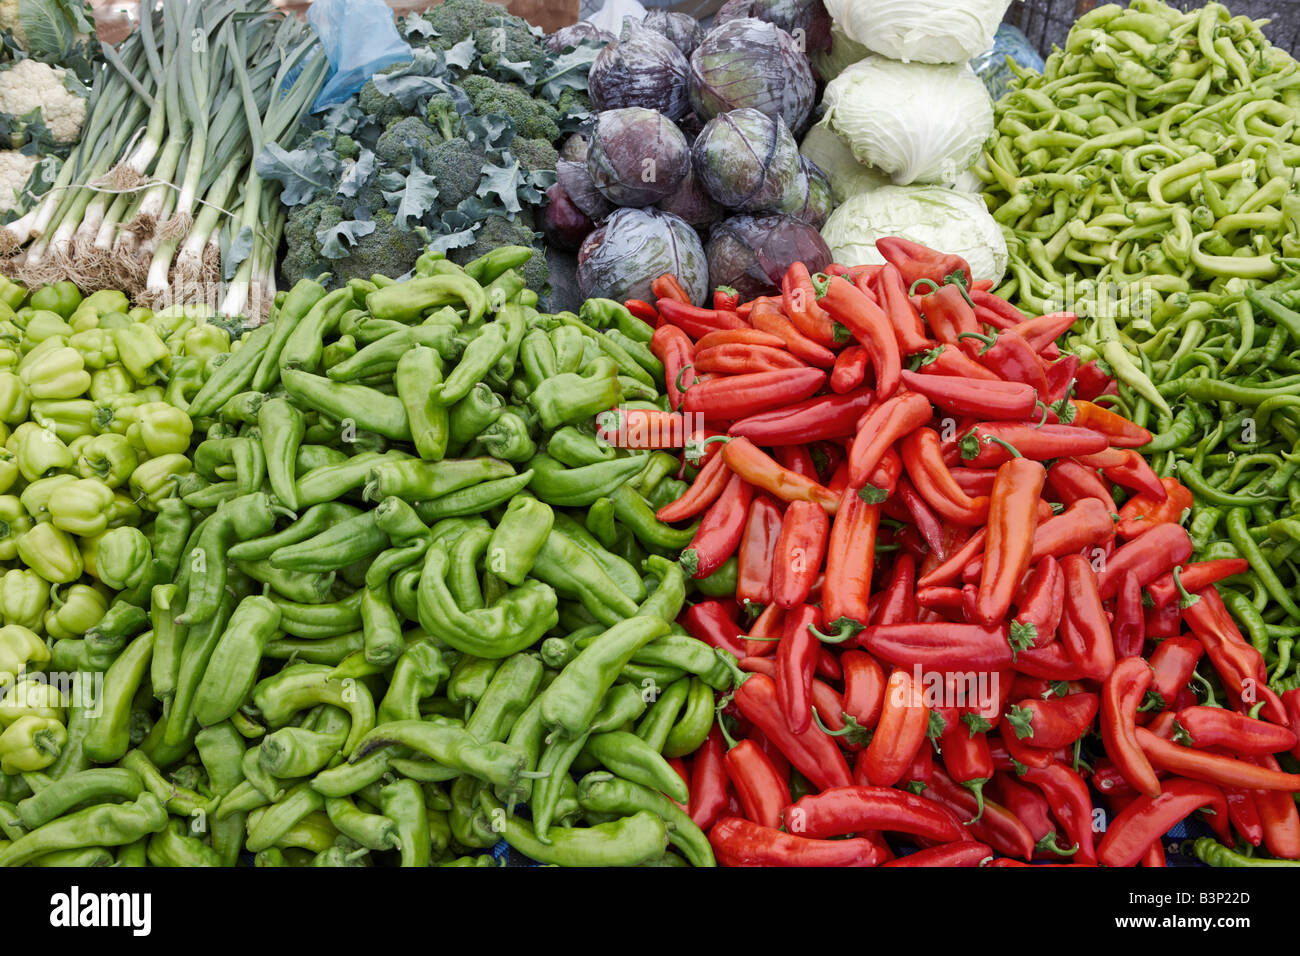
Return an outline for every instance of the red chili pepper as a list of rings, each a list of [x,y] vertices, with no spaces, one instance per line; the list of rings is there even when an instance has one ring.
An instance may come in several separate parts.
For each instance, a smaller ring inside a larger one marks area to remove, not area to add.
[[[1071,659],[1088,678],[1101,681],[1107,678],[1115,666],[1115,650],[1108,620],[1098,588],[1098,580],[1088,560],[1079,554],[1064,556],[1060,562],[1065,580],[1065,609],[1058,632],[1058,637]]]
[[[744,374],[779,371],[784,369],[807,368],[806,364],[784,350],[760,345],[738,344],[725,344],[696,348],[695,367],[699,373]]]
[[[823,590],[823,611],[828,627],[839,633],[832,640],[838,642],[855,634],[867,623],[868,602],[875,559],[876,538],[880,519],[880,506],[867,503],[853,488],[846,488],[830,532],[826,555],[826,578]]]
[[[922,796],[946,806],[966,825],[969,832],[976,840],[988,844],[1001,853],[1026,860],[1032,857],[1036,844],[1028,829],[1009,810],[990,800],[984,800],[983,814],[979,814],[978,800],[975,796],[936,767],[929,787],[922,792]]]
[[[820,481],[815,462],[807,446],[799,444],[778,446],[773,449],[773,457],[781,466],[797,474],[815,481]]]
[[[868,360],[867,350],[860,346],[850,346],[842,351],[836,359],[830,379],[831,390],[838,394],[850,392],[860,387],[865,379]]]
[[[745,657],[761,657],[775,654],[777,642],[782,632],[785,611],[773,603],[766,606],[750,627],[748,640],[745,645],[746,650]]]
[[[1012,650],[1008,642],[1008,630],[1005,624],[989,627],[973,624],[933,623],[904,623],[868,626],[860,638],[860,645],[882,661],[901,666],[919,665],[923,670],[943,671],[952,669],[986,671],[1009,669],[1013,663]]]
[[[1138,448],[1149,443],[1153,437],[1148,430],[1132,423],[1120,415],[1104,407],[1088,401],[1075,399],[1068,402],[1073,414],[1064,420],[1068,423],[1072,423],[1107,435],[1111,446],[1117,448]]]
[[[803,336],[828,349],[839,343],[832,317],[828,315],[820,302],[815,286],[806,266],[801,262],[795,262],[789,268],[782,281],[782,294],[785,313]],[[841,279],[850,289],[854,288],[847,280]]]
[[[842,672],[837,669],[830,674],[822,663],[828,660],[824,647],[818,651],[816,674],[826,680],[814,679],[811,684],[811,703],[817,714],[816,718],[824,725],[824,731],[838,737],[843,745],[852,752],[864,748],[869,737],[864,728],[855,724],[851,725],[845,716],[845,705],[842,695],[825,681],[842,678]],[[738,663],[739,668],[745,672],[763,674],[778,681],[778,662],[767,657],[743,657]]]
[[[953,478],[965,493],[970,497],[986,496],[991,493],[996,477],[996,469],[959,468],[952,471]]]
[[[843,711],[854,719],[861,727],[870,729],[876,726],[883,708],[887,682],[883,667],[870,655],[862,651],[852,650],[843,654],[840,658],[844,676]]]
[[[1272,754],[1292,749],[1297,743],[1297,736],[1286,727],[1260,720],[1222,708],[1197,705],[1178,710],[1175,720],[1187,734],[1187,740],[1179,740],[1197,749],[1216,749],[1243,756],[1255,756]]]
[[[1153,767],[1139,746],[1136,737],[1136,715],[1155,676],[1151,667],[1139,657],[1130,657],[1119,662],[1103,684],[1100,711],[1100,727],[1105,750],[1116,769],[1137,792],[1153,797],[1160,793],[1161,787]]]
[[[709,839],[719,863],[724,866],[744,866],[779,867],[794,866],[837,867],[868,867],[880,865],[886,858],[885,851],[868,839],[814,840],[787,833],[734,817],[727,817],[718,821],[709,832]]]
[[[1066,333],[1077,321],[1077,315],[1069,312],[1057,312],[1031,318],[1025,317],[1012,327],[1020,335],[1038,352],[1048,358],[1055,358],[1060,352],[1055,346],[1056,340]],[[972,293],[972,297],[977,303],[981,300]]]
[[[965,333],[978,333],[981,328],[974,310],[966,300],[963,290],[954,284],[937,287],[933,292],[921,297],[917,305],[934,338],[943,343],[954,345],[960,345],[960,336]]]
[[[740,801],[747,819],[766,827],[780,828],[782,811],[789,803],[790,794],[787,782],[761,748],[751,740],[743,740],[726,752],[724,760],[725,768],[733,788]]]
[[[1102,395],[1115,390],[1116,384],[1113,378],[1102,371],[1098,362],[1094,360],[1080,365],[1076,374],[1076,396],[1082,400],[1094,401]]]
[[[774,408],[782,407],[809,398],[826,383],[826,373],[818,369],[805,367],[726,376],[696,383],[686,390],[683,408],[686,412],[700,414],[707,420],[730,420],[743,418]]]
[[[1034,389],[1030,386],[1015,382],[975,381],[954,376],[931,374],[917,374],[904,370],[901,374],[902,383],[909,389],[924,396],[933,404],[946,411],[960,415],[972,415],[993,419],[1030,420],[1037,398]]]
[[[739,547],[753,490],[741,476],[733,473],[725,488],[705,514],[687,549],[682,552],[681,563],[690,575],[697,579],[707,577],[720,567]]]
[[[822,368],[831,368],[835,360],[835,353],[802,333],[784,313],[779,300],[761,298],[754,301],[749,318],[755,328],[780,339],[791,353],[811,365]]]
[[[1300,789],[1300,774],[1290,774],[1264,767],[1228,756],[1191,748],[1163,739],[1146,728],[1138,727],[1136,733],[1138,742],[1153,766],[1194,780],[1249,789],[1294,792]]]
[[[963,613],[964,598],[962,590],[954,587],[937,586],[917,587],[916,598],[917,604],[924,609],[952,615]]]
[[[1289,690],[1282,694],[1281,698],[1283,705],[1286,725],[1300,738],[1300,690]],[[1300,759],[1300,745],[1292,750],[1292,755]]]
[[[720,727],[714,724],[705,742],[694,755],[689,790],[690,796],[689,813],[693,822],[706,831],[725,810],[728,800],[728,779],[724,762],[726,747]]]
[[[738,570],[736,598],[742,605],[766,606],[772,602],[772,578],[774,553],[782,522],[782,510],[775,500],[763,493],[753,497],[746,520],[738,553]]]
[[[977,799],[977,816],[982,815],[984,803],[984,786],[991,780],[994,770],[986,734],[976,728],[976,724],[963,720],[957,708],[943,708],[941,712],[945,725],[938,740],[944,768],[950,777],[968,789]]]
[[[898,237],[882,237],[876,241],[876,249],[886,261],[897,269],[909,290],[918,280],[927,279],[937,284],[955,282],[968,287],[975,281],[968,263],[960,256],[940,253],[920,244]]]
[[[953,843],[921,850],[899,858],[885,862],[882,867],[978,867],[993,857],[993,850],[988,845],[971,840],[958,843]]]
[[[932,343],[928,339],[920,315],[912,305],[908,295],[908,290],[898,269],[891,264],[886,264],[877,275],[875,281],[878,292],[878,300],[885,312],[896,338],[901,354],[910,354],[930,348]]]
[[[1185,529],[1175,524],[1162,524],[1120,547],[1107,560],[1104,567],[1097,576],[1101,599],[1108,600],[1116,594],[1124,574],[1133,573],[1144,587],[1189,559],[1193,549],[1190,537]]]
[[[1029,767],[1021,779],[1040,788],[1051,805],[1055,817],[1060,821],[1065,832],[1066,841],[1076,847],[1075,862],[1087,865],[1095,865],[1097,861],[1093,835],[1093,808],[1088,786],[1081,776],[1064,763],[1055,762],[1044,768]]]
[[[1160,609],[1154,608],[1145,608],[1144,619],[1144,625],[1147,637],[1156,640],[1161,640],[1176,636],[1181,633],[1182,613],[1178,605],[1174,603]]]
[[[741,330],[750,328],[749,324],[736,313],[700,307],[673,299],[660,298],[656,303],[662,319],[666,323],[680,328],[694,339],[699,339],[711,332],[726,330]]]
[[[855,487],[862,487],[893,444],[930,420],[932,413],[929,400],[919,394],[909,393],[894,397],[870,409],[862,418],[849,455],[851,484]]]
[[[1145,640],[1145,617],[1142,602],[1142,590],[1135,575],[1126,574],[1117,595],[1114,616],[1111,623],[1112,642],[1116,657],[1119,659],[1140,656]]]
[[[1021,382],[1034,388],[1040,399],[1045,399],[1048,394],[1048,385],[1043,361],[1032,347],[1014,331],[1004,330],[993,336],[968,332],[961,333],[958,338],[967,344],[978,341],[985,342],[985,347],[974,355],[976,361],[988,368],[1005,381]]]
[[[973,360],[953,345],[941,345],[921,354],[920,374],[943,378],[957,378],[993,382],[1002,381],[996,374]]]
[[[1047,474],[1040,463],[1019,457],[1000,466],[990,503],[984,564],[981,573],[975,610],[977,622],[990,626],[1005,619],[1020,580],[1030,564],[1034,533],[1037,526],[1037,504]]]
[[[974,561],[977,575],[987,537],[987,529],[981,528],[973,533],[969,539],[959,549],[937,566],[926,572],[919,579],[918,584],[922,586],[944,585],[956,581],[965,569]]]
[[[643,300],[629,299],[624,302],[625,307],[637,318],[654,327],[658,326],[659,316],[657,309],[651,304]]]
[[[1097,695],[1092,693],[1080,693],[1046,700],[1036,699],[1024,699],[1007,713],[1006,718],[1018,740],[1038,749],[1052,750],[1071,745],[1086,733],[1097,713],[1099,703]]]
[[[726,345],[742,345],[769,348],[781,350],[785,349],[785,344],[780,338],[756,329],[748,328],[744,329],[731,329],[711,332],[700,338],[695,344],[696,352]]]
[[[730,435],[748,437],[757,444],[768,446],[809,443],[820,440],[845,437],[855,435],[857,422],[872,407],[874,396],[868,388],[846,394],[819,396],[746,417],[732,423],[728,431]]]
[[[1084,498],[1095,498],[1113,509],[1113,499],[1108,488],[1099,476],[1096,470],[1087,468],[1069,459],[1056,461],[1047,471],[1047,486],[1054,496],[1053,500],[1059,501],[1068,506]]]
[[[965,525],[980,525],[990,518],[990,498],[968,496],[957,483],[943,460],[939,436],[933,429],[921,427],[902,438],[901,452],[904,465],[917,490],[928,505],[949,521]]]
[[[721,648],[741,658],[746,654],[743,629],[737,626],[723,602],[715,600],[705,600],[693,604],[680,615],[679,621],[691,636],[716,648]]]
[[[1012,445],[1025,458],[1042,461],[1073,455],[1087,448],[1105,448],[1107,439],[1099,433],[1071,426],[1046,424],[1039,426],[1017,422],[983,422],[961,436],[957,441],[963,462],[972,467],[995,467],[1011,459],[1013,454],[999,441]]]
[[[827,276],[824,283],[820,281],[815,284],[820,307],[833,319],[848,329],[854,338],[867,350],[875,377],[876,393],[883,400],[890,396],[898,389],[901,364],[899,346],[890,322],[879,306],[868,296],[842,278]]]
[[[672,449],[684,447],[688,437],[684,418],[680,413],[653,409],[633,409],[618,407],[597,417],[598,427],[597,436],[614,447],[645,450],[654,449]]]
[[[825,838],[867,831],[883,831],[905,833],[939,843],[962,842],[970,839],[960,821],[945,807],[905,791],[876,786],[851,786],[832,789],[803,797],[785,810],[784,820],[787,831],[815,838]]]
[[[1224,687],[1241,701],[1245,695],[1251,702],[1262,701],[1264,718],[1285,727],[1288,721],[1286,708],[1282,701],[1267,685],[1267,673],[1262,654],[1244,639],[1215,588],[1210,587],[1182,600],[1184,619],[1203,646]]]
[[[735,703],[742,714],[759,728],[767,738],[778,747],[796,769],[820,789],[851,785],[852,777],[844,757],[832,739],[815,726],[801,733],[791,733],[777,699],[777,687],[773,680],[762,674],[754,674],[744,681],[735,692]]]
[[[830,525],[825,510],[813,502],[795,501],[786,508],[777,542],[773,565],[772,585],[773,601],[781,607],[789,609],[806,602],[825,555]]]
[[[1053,641],[1063,613],[1065,586],[1063,573],[1058,562],[1054,558],[1046,557],[1034,565],[1017,592],[1014,602],[1017,612],[1010,626],[1010,639],[1015,648],[1041,647]]]
[[[1159,500],[1166,492],[1161,480],[1138,452],[1131,449],[1110,448],[1092,454],[1084,453],[1081,448],[1074,455],[1076,460],[1089,467],[1099,468],[1109,480],[1126,488]]]
[[[830,514],[834,514],[839,505],[839,497],[820,484],[782,467],[747,438],[737,437],[726,442],[721,457],[732,471],[754,486],[770,492],[781,500],[789,502],[803,500],[818,503]]]
[[[1045,373],[1048,389],[1048,393],[1044,400],[1050,407],[1068,397],[1074,388],[1075,378],[1079,365],[1079,359],[1073,355],[1068,355],[1045,365]],[[1053,412],[1051,418],[1058,418]]]
[[[923,690],[908,671],[898,668],[889,675],[882,712],[869,745],[858,757],[855,774],[875,786],[890,787],[898,783],[919,749],[925,745],[930,722],[930,712],[924,701]]]
[[[1253,846],[1260,846],[1264,838],[1264,828],[1256,798],[1257,794],[1261,795],[1276,796],[1277,792],[1243,790],[1239,788],[1225,787],[1222,789],[1227,804],[1229,817],[1234,831]],[[1281,798],[1294,807],[1294,802],[1287,794],[1280,794]]]
[[[1114,818],[1107,829],[1098,849],[1098,860],[1108,866],[1133,866],[1140,860],[1149,847],[1171,828],[1198,809],[1211,808],[1217,819],[1226,821],[1228,810],[1223,794],[1218,787],[1195,781],[1174,779],[1166,782],[1162,793],[1155,797],[1139,796]]]
[[[740,305],[740,293],[735,289],[728,286],[718,286],[713,293],[713,304],[715,309],[734,311]]]
[[[1187,685],[1203,652],[1202,644],[1194,638],[1172,636],[1160,642],[1150,656],[1149,662],[1152,672],[1152,679],[1148,694],[1157,700],[1159,709],[1172,705],[1179,691]]]
[[[995,766],[1000,769],[1010,769],[1016,763],[1026,767],[1036,767],[1040,768],[1048,766],[1055,760],[1055,751],[1031,746],[1019,738],[1014,730],[1004,727],[995,744],[991,743],[991,754],[994,758]],[[1005,763],[1001,760],[1004,751],[1007,759]]]
[[[665,325],[657,328],[651,338],[650,347],[653,354],[664,364],[666,388],[671,408],[675,410],[681,407],[684,397],[684,387],[681,382],[683,375],[687,374],[693,362],[694,346],[689,336],[682,330],[670,325]]]
[[[658,510],[655,515],[661,522],[676,522],[686,520],[704,512],[714,503],[727,487],[733,476],[720,455],[707,461],[689,488],[680,498]]]
[[[1272,855],[1279,858],[1293,860],[1300,859],[1300,812],[1290,794],[1279,791],[1254,791],[1253,796],[1262,827],[1264,844]],[[1270,754],[1245,758],[1269,771],[1280,771],[1279,763]]]
[[[1190,491],[1174,478],[1162,478],[1161,483],[1166,496],[1162,499],[1140,493],[1129,499],[1119,511],[1120,521],[1117,531],[1121,538],[1133,539],[1161,524],[1168,523],[1179,524],[1183,515],[1193,507],[1194,501]]]
[[[1035,841],[1035,858],[1045,858],[1050,855],[1061,856],[1073,855],[1071,849],[1059,847],[1057,831],[1051,816],[1051,807],[1041,790],[1026,786],[1013,774],[999,771],[994,778],[993,792],[996,799],[1021,821]]]
[[[915,602],[916,566],[915,558],[908,554],[900,554],[895,560],[888,584],[873,608],[871,620],[871,624],[885,626],[913,623],[917,621],[917,606]]]
[[[1035,531],[1030,562],[1049,556],[1060,558],[1104,540],[1113,533],[1114,525],[1110,508],[1096,499],[1084,499],[1069,507],[1061,514],[1040,523]]]
[[[691,305],[692,300],[675,276],[668,272],[651,281],[651,292],[661,301],[667,299]]]
[[[997,327],[1014,327],[1025,322],[1030,321],[1029,317],[1006,300],[987,291],[981,291],[971,288],[969,292],[972,302],[975,307],[997,315],[1000,323],[989,322]]]

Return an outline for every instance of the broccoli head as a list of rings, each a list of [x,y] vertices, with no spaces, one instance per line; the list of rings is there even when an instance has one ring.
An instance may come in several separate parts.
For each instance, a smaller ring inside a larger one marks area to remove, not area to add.
[[[359,145],[349,136],[340,134],[334,138],[333,149],[340,159],[347,161],[356,159],[359,154]]]
[[[448,0],[428,11],[423,15],[440,36],[429,41],[431,47],[445,50],[473,35],[482,63],[491,70],[502,57],[513,62],[533,61],[539,64],[546,59],[546,48],[542,38],[534,34],[527,21],[506,12],[504,6],[482,0]]]
[[[426,157],[443,141],[441,136],[420,118],[415,116],[405,116],[390,123],[379,137],[375,147],[375,155],[382,169],[404,170],[409,168],[414,152]]]
[[[517,136],[544,139],[551,143],[559,138],[558,114],[552,105],[543,100],[534,98],[528,91],[514,84],[503,83],[483,75],[467,75],[461,79],[459,84],[470,99],[476,112],[481,114],[494,113],[508,117],[513,122]]]
[[[523,168],[530,172],[541,170],[555,170],[558,157],[557,151],[547,140],[517,136],[510,143],[510,150],[518,160]]]
[[[287,248],[281,266],[285,278],[291,285],[304,278],[313,278],[336,269],[333,262],[324,256],[316,236],[318,231],[338,225],[344,218],[343,211],[331,197],[314,200],[309,204],[292,206],[288,212],[284,233]]]
[[[439,207],[453,208],[463,201],[475,195],[484,165],[487,159],[485,154],[462,138],[454,138],[437,145],[425,156],[424,171],[433,177],[438,193]]]
[[[586,91],[576,89],[569,87],[561,91],[556,104],[557,111],[561,117],[590,113],[592,109],[590,99]]]
[[[362,87],[358,95],[358,104],[370,121],[386,128],[393,120],[406,115],[406,112],[395,97],[380,93],[372,80],[367,81]],[[386,73],[396,69],[406,68],[408,64],[400,63],[379,72]]]
[[[506,245],[534,246],[534,255],[521,270],[528,287],[538,293],[539,297],[545,298],[549,292],[549,271],[545,253],[536,242],[532,229],[520,222],[508,220],[499,216],[488,216],[475,234],[475,240],[472,245],[458,249],[449,250],[447,255],[455,264],[464,265],[494,249]]]
[[[450,94],[441,93],[431,96],[426,106],[425,121],[439,132],[445,140],[451,140],[458,135],[461,128],[461,119]]]
[[[366,277],[375,274],[397,277],[411,271],[423,249],[423,243],[417,233],[400,228],[393,215],[384,209],[374,212],[375,231],[359,239],[349,250],[349,255],[341,259],[326,261],[336,277],[336,284],[350,277]]]

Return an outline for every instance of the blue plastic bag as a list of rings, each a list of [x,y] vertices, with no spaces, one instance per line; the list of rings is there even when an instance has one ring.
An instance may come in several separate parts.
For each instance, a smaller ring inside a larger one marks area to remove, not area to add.
[[[331,65],[330,73],[311,110],[317,112],[344,101],[357,92],[377,72],[395,63],[412,61],[413,57],[409,44],[398,33],[391,8],[382,0],[317,0],[308,10],[307,19],[317,34]]]

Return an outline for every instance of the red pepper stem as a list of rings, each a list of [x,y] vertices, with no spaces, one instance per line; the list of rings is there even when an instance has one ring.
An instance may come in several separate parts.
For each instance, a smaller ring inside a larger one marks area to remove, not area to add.
[[[677,375],[674,383],[676,388],[679,393],[683,393],[691,386],[682,384],[684,375],[687,370],[694,367],[690,363],[682,366]],[[693,385],[699,381],[698,377],[693,376],[694,380],[691,384]]]
[[[1035,850],[1050,852],[1062,856],[1072,856],[1078,852],[1079,847],[1077,843],[1070,848],[1065,850],[1061,849],[1057,844],[1055,831],[1050,831],[1041,838],[1035,845]]]
[[[985,348],[980,351],[981,355],[985,353],[996,344],[996,337],[976,332],[962,332],[957,335],[958,341],[969,338],[979,340],[985,344]]]
[[[1013,455],[1016,459],[1025,457],[1015,447],[1005,440],[991,435],[984,438],[985,442],[1000,445]]]
[[[939,291],[939,284],[928,278],[920,278],[913,282],[908,291],[908,296],[914,296],[918,287],[924,285],[929,285],[931,293]]]
[[[1041,427],[1046,423],[1048,415],[1052,410],[1041,400],[1036,402],[1036,408],[1042,408],[1042,417],[1035,427]]]
[[[1172,571],[1172,577],[1180,596],[1179,607],[1184,610],[1188,609],[1200,601],[1200,597],[1189,593],[1184,586],[1181,580],[1182,565],[1178,565]]]
[[[753,675],[741,669],[737,659],[734,654],[722,648],[714,648],[715,655],[718,659],[730,672],[734,682],[733,687],[737,687]],[[726,705],[720,702],[720,706]]]
[[[834,644],[839,644],[851,638],[864,629],[864,625],[849,618],[842,617],[831,623],[835,630],[830,633],[821,632],[815,625],[809,625],[808,629],[811,634],[823,643]]]
[[[982,817],[985,810],[983,792],[983,786],[988,782],[988,778],[973,778],[969,780],[962,781],[962,785],[968,789],[976,797],[977,803],[977,814],[970,820],[965,822],[967,826],[972,825],[978,822]]]

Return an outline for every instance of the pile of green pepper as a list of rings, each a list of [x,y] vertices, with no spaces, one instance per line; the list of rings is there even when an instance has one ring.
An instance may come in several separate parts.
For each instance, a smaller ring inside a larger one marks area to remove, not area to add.
[[[232,344],[228,330],[209,321],[203,308],[132,309],[123,293],[106,289],[84,298],[75,286],[64,281],[32,292],[6,279],[0,283],[0,526],[0,617],[0,770],[9,774],[42,770],[55,762],[70,732],[65,725],[66,690],[26,675],[67,662],[58,646],[78,648],[78,659],[103,671],[113,661],[131,632],[147,621],[148,590],[142,590],[139,545],[151,536],[175,546],[170,558],[159,554],[161,575],[171,577],[186,533],[176,530],[182,506],[172,499],[176,478],[190,471],[189,451],[193,426],[185,407],[217,363],[228,358]]]
[[[1020,70],[1012,89],[996,104],[997,129],[977,170],[986,183],[984,195],[1009,244],[1009,277],[997,293],[1041,314],[1064,308],[1098,320],[1080,325],[1069,346],[1083,360],[1103,358],[1125,385],[1168,418],[1166,399],[1151,384],[1151,369],[1130,358],[1137,351],[1153,360],[1201,336],[1214,321],[1235,321],[1247,289],[1295,269],[1300,251],[1300,63],[1269,43],[1257,23],[1214,2],[1186,13],[1157,0],[1137,0],[1129,8],[1107,3],[1080,16],[1063,47],[1048,58],[1043,74]],[[1255,344],[1248,325],[1230,353],[1233,367],[1242,367]]]
[[[592,417],[614,405],[664,409],[662,367],[647,348],[650,329],[613,301],[590,300],[581,314],[542,315],[518,272],[531,250],[507,247],[461,268],[429,253],[408,281],[354,280],[334,293],[307,279],[281,294],[268,324],[249,331],[185,402],[195,437],[150,529],[115,529],[113,578],[134,610],[108,641],[73,636],[15,652],[13,670],[103,674],[95,706],[69,700],[64,736],[43,743],[52,758],[0,778],[0,865],[76,860],[161,865],[233,865],[253,855],[257,865],[490,865],[502,840],[536,861],[564,865],[713,864],[708,840],[677,806],[689,793],[669,760],[699,748],[713,724],[715,692],[732,686],[732,665],[675,623],[690,586],[674,559],[693,533],[659,523],[653,512],[685,490],[673,455],[613,448],[597,436]]]

